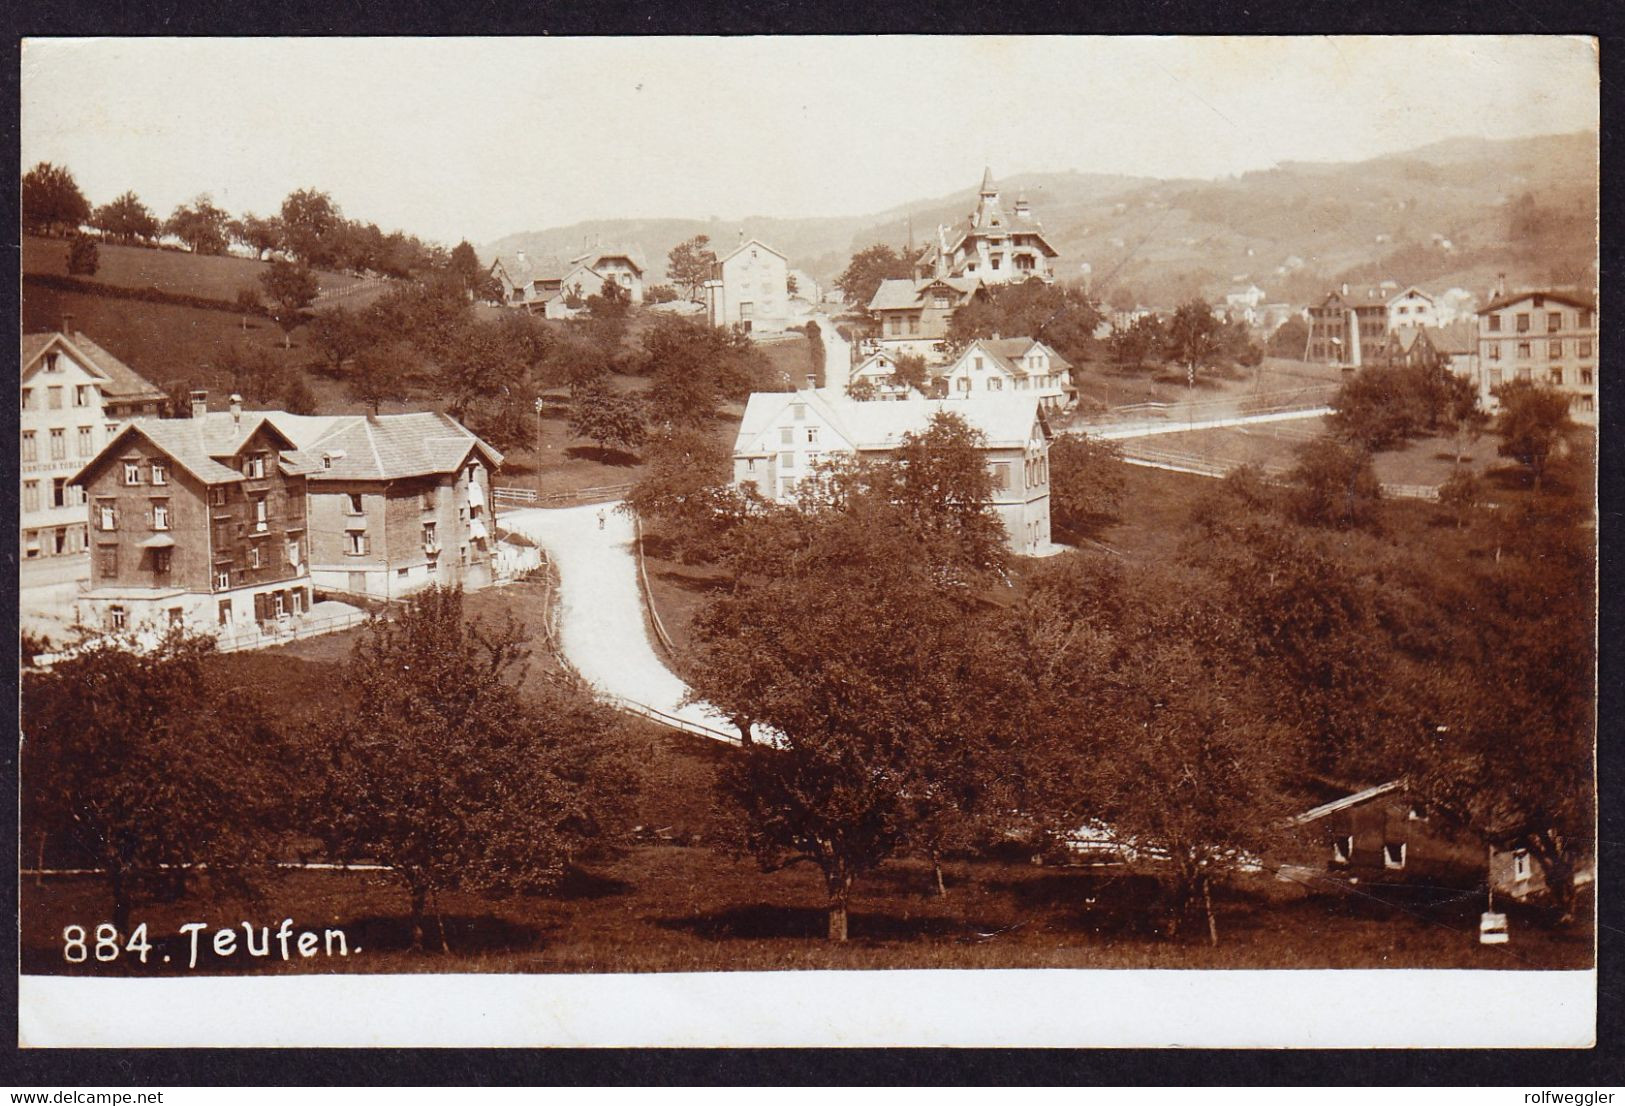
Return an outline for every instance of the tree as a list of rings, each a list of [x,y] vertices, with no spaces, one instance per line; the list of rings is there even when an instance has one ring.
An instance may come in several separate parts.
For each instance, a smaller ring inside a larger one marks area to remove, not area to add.
[[[921,841],[923,802],[933,815],[946,816],[957,796],[973,794],[955,767],[988,740],[1001,715],[979,715],[982,664],[990,654],[967,637],[973,621],[964,605],[936,582],[918,547],[908,512],[878,496],[863,496],[837,510],[817,512],[787,526],[786,568],[715,600],[697,619],[698,652],[693,666],[695,691],[747,727],[755,723],[770,739],[748,743],[726,768],[721,789],[743,817],[737,841],[767,870],[811,862],[824,876],[830,940],[847,939],[849,907],[856,881],[889,857]]]
[[[569,419],[569,428],[572,435],[595,441],[601,453],[612,445],[632,450],[643,444],[647,437],[642,415],[642,405],[635,396],[614,392],[603,379],[572,389]]]
[[[1218,324],[1209,305],[1198,299],[1192,299],[1179,305],[1167,327],[1167,350],[1170,357],[1187,368],[1188,380],[1194,381],[1198,367],[1208,363],[1218,350]]]
[[[1458,468],[1462,465],[1467,450],[1479,440],[1490,421],[1489,415],[1478,406],[1477,390],[1468,378],[1449,374],[1446,378],[1446,396],[1442,418],[1445,427],[1451,434],[1455,449],[1455,463]]]
[[[476,251],[465,238],[450,252],[448,268],[452,278],[471,296],[478,293],[488,272],[480,263]]]
[[[209,195],[205,193],[198,196],[189,204],[178,205],[163,226],[164,232],[180,238],[193,253],[213,255],[224,253],[227,246],[226,225],[230,216],[226,211],[214,206]]]
[[[1034,278],[1018,283],[994,286],[955,310],[947,334],[949,347],[961,348],[974,338],[1026,336],[1044,342],[1069,361],[1082,361],[1091,355],[1095,345],[1094,332],[1102,319],[1097,307],[1083,288],[1074,285],[1052,284]]]
[[[1332,400],[1333,413],[1328,420],[1329,427],[1342,439],[1363,450],[1376,451],[1390,447],[1419,432],[1425,424],[1426,413],[1417,393],[1412,369],[1382,365],[1367,365],[1345,380]]]
[[[1530,469],[1534,491],[1538,494],[1551,458],[1565,443],[1575,427],[1569,416],[1569,401],[1566,395],[1555,388],[1519,380],[1502,386],[1496,394],[1501,406],[1493,422],[1493,432],[1502,439],[1498,449],[1498,455],[1512,458]]]
[[[676,288],[669,284],[659,284],[650,286],[645,289],[645,303],[656,304],[674,302],[679,299],[679,294]]]
[[[714,418],[717,404],[727,399],[741,400],[765,381],[771,368],[763,353],[738,328],[717,328],[666,315],[643,332],[638,368],[653,379],[647,393],[652,421],[677,426],[707,426]]]
[[[882,243],[868,247],[852,256],[847,267],[834,281],[835,287],[841,291],[847,303],[860,311],[866,311],[881,283],[887,279],[911,279],[916,258]]]
[[[663,428],[653,435],[644,456],[645,470],[626,496],[627,507],[645,519],[665,521],[678,542],[681,553],[691,558],[715,556],[717,539],[734,512],[723,510],[731,467],[731,454],[725,443],[706,431],[678,426]]]
[[[1006,562],[1006,529],[992,505],[996,481],[985,460],[985,437],[954,411],[936,411],[923,431],[904,433],[900,444],[880,470],[891,478],[881,482],[876,490],[907,513],[926,546],[924,561],[935,566],[941,579],[964,580],[966,572],[1001,572]],[[1022,475],[1006,470],[1002,479],[1013,484]]]
[[[343,717],[322,720],[306,736],[315,773],[308,786],[310,821],[339,859],[370,858],[386,866],[408,895],[413,948],[422,949],[426,916],[442,891],[466,890],[493,896],[549,889],[586,847],[612,839],[625,819],[626,799],[637,784],[636,763],[622,746],[613,716],[572,684],[549,682],[533,697],[520,696],[515,677],[526,656],[519,627],[511,621],[495,628],[465,618],[462,591],[432,587],[415,595],[393,621],[373,621],[343,670],[350,706]]]
[[[301,323],[303,309],[314,302],[320,290],[319,280],[307,264],[290,262],[279,258],[272,261],[268,269],[261,275],[260,282],[267,298],[271,301],[274,316],[284,333],[284,349],[291,346],[291,331]]]
[[[160,232],[160,222],[153,213],[144,205],[133,191],[127,191],[111,202],[96,208],[90,219],[91,225],[103,232],[104,236],[113,241],[128,244],[144,244],[156,239]]]
[[[46,671],[28,671],[22,683],[21,801],[24,833],[61,865],[97,868],[106,882],[113,924],[121,936],[130,934],[130,910],[139,897],[201,868],[216,886],[233,887],[266,861],[278,827],[281,790],[275,783],[286,761],[280,739],[265,726],[257,702],[241,688],[225,684],[208,662],[214,641],[172,633],[155,648],[141,651],[125,640],[90,644]]]
[[[256,402],[274,401],[283,395],[294,373],[269,350],[257,345],[234,344],[226,349],[221,359],[221,368],[229,375],[231,390]]]
[[[1164,355],[1167,344],[1167,335],[1159,315],[1147,314],[1135,319],[1126,329],[1114,329],[1108,341],[1108,351],[1114,363],[1121,367],[1139,368],[1149,362],[1160,361]]]
[[[346,363],[378,339],[367,318],[340,307],[333,307],[313,313],[309,328],[310,341],[326,360],[328,373],[335,377],[343,376]]]
[[[68,168],[42,161],[24,174],[21,184],[22,225],[31,233],[60,234],[75,230],[92,216],[90,206]]]
[[[925,358],[917,354],[902,354],[897,357],[895,375],[898,382],[914,388],[922,394],[929,394],[930,388],[929,371]]]
[[[1048,458],[1051,513],[1057,527],[1085,535],[1098,531],[1102,524],[1115,518],[1122,501],[1125,486],[1121,450],[1115,443],[1078,433],[1060,435],[1051,445]]]
[[[227,224],[227,231],[233,241],[254,250],[257,258],[263,261],[268,253],[279,248],[283,241],[283,226],[277,217],[262,217],[249,213],[238,220],[233,220]]]
[[[418,354],[405,340],[396,339],[367,346],[351,359],[345,382],[346,395],[353,401],[365,404],[373,415],[377,415],[383,403],[405,400],[407,393],[407,382],[419,364]]]
[[[342,216],[328,194],[314,189],[299,189],[289,194],[281,204],[280,215],[283,231],[283,246],[293,256],[312,268],[327,268],[333,265],[339,254],[338,232],[343,228]]]
[[[1266,353],[1273,357],[1301,360],[1304,356],[1308,346],[1309,330],[1307,323],[1298,316],[1293,316],[1281,324],[1270,336],[1266,344]]]
[[[1482,482],[1472,469],[1458,466],[1438,488],[1439,503],[1454,516],[1457,529],[1462,529],[1473,510],[1481,501],[1483,494]]]
[[[1376,502],[1381,498],[1381,490],[1374,471],[1369,453],[1360,448],[1347,446],[1330,439],[1317,439],[1298,449],[1296,466],[1287,477],[1293,488],[1292,507],[1295,517],[1305,524],[1341,528],[1364,526],[1373,521]]]
[[[94,276],[99,267],[99,252],[95,238],[83,233],[75,233],[69,240],[67,268],[70,275],[81,276]]]
[[[710,249],[708,236],[701,234],[678,244],[668,254],[667,275],[684,299],[693,302],[703,302],[703,286],[711,277],[713,269],[717,262],[717,255]]]
[[[236,295],[235,302],[241,317],[240,328],[246,331],[248,327],[248,316],[262,313],[264,309],[259,293],[251,287],[244,287],[239,289]]]
[[[293,415],[317,415],[317,404],[315,395],[302,373],[293,372],[289,374],[281,396],[281,409]]]

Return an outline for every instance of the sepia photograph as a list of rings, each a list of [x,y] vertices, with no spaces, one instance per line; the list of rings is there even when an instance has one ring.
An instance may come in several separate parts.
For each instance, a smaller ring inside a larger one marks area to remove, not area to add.
[[[1594,1041],[1598,864],[1599,44],[1582,36],[26,39],[20,48],[19,1031],[21,1045],[549,1044],[1570,1045]]]

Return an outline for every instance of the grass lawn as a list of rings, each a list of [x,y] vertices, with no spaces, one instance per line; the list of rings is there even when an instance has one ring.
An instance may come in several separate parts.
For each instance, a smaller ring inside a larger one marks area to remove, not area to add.
[[[294,871],[275,877],[255,901],[190,896],[179,901],[138,904],[131,921],[147,923],[155,952],[144,967],[128,955],[111,964],[70,965],[62,958],[62,928],[72,923],[92,927],[108,915],[106,889],[88,876],[22,881],[21,967],[26,972],[158,975],[311,972],[592,972],[932,968],[1585,968],[1592,962],[1592,943],[1586,922],[1568,931],[1548,931],[1533,912],[1511,906],[1512,943],[1485,947],[1476,941],[1481,895],[1365,885],[1356,892],[1318,892],[1262,874],[1244,876],[1216,894],[1220,946],[1211,948],[1201,921],[1192,915],[1177,939],[1157,933],[1153,905],[1161,893],[1154,873],[1126,868],[1041,868],[1023,860],[948,862],[948,895],[932,895],[929,866],[914,860],[892,861],[858,883],[848,944],[824,941],[821,878],[805,865],[765,875],[751,862],[702,845],[646,844],[584,864],[553,896],[521,896],[495,901],[449,893],[438,903],[452,953],[410,953],[405,894],[384,872]],[[196,971],[189,973],[182,923],[203,921],[211,927],[275,924],[290,916],[297,928],[341,927],[351,956],[302,960],[215,958],[204,941]]]
[[[182,251],[98,243],[98,268],[94,276],[85,278],[102,284],[139,288],[151,287],[166,292],[217,299],[233,302],[241,289],[261,291],[260,278],[267,268],[266,263],[229,255],[196,255]],[[22,272],[69,276],[67,268],[68,239],[27,236],[22,239]],[[331,295],[353,289],[387,287],[387,282],[368,280],[346,273],[317,271],[322,295]],[[339,298],[348,305],[362,296],[359,291]]]

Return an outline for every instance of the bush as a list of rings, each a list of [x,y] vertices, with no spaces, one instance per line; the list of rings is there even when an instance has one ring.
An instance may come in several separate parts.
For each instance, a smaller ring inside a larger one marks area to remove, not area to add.
[[[1368,452],[1330,439],[1320,439],[1299,450],[1297,465],[1288,476],[1292,489],[1289,499],[1290,510],[1300,523],[1337,528],[1348,528],[1366,525],[1373,520],[1375,505],[1382,495]]]
[[[96,241],[87,234],[76,234],[70,239],[67,263],[69,273],[78,276],[93,276],[99,268],[99,255]]]

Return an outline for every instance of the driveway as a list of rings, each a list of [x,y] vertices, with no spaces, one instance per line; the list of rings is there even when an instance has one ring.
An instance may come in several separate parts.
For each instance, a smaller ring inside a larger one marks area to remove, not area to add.
[[[559,574],[559,644],[566,660],[593,688],[624,707],[683,731],[737,743],[738,731],[723,715],[705,703],[681,705],[689,690],[654,651],[647,632],[636,557],[633,520],[610,503],[559,509],[527,509],[502,513],[502,526],[527,535],[546,549]]]

